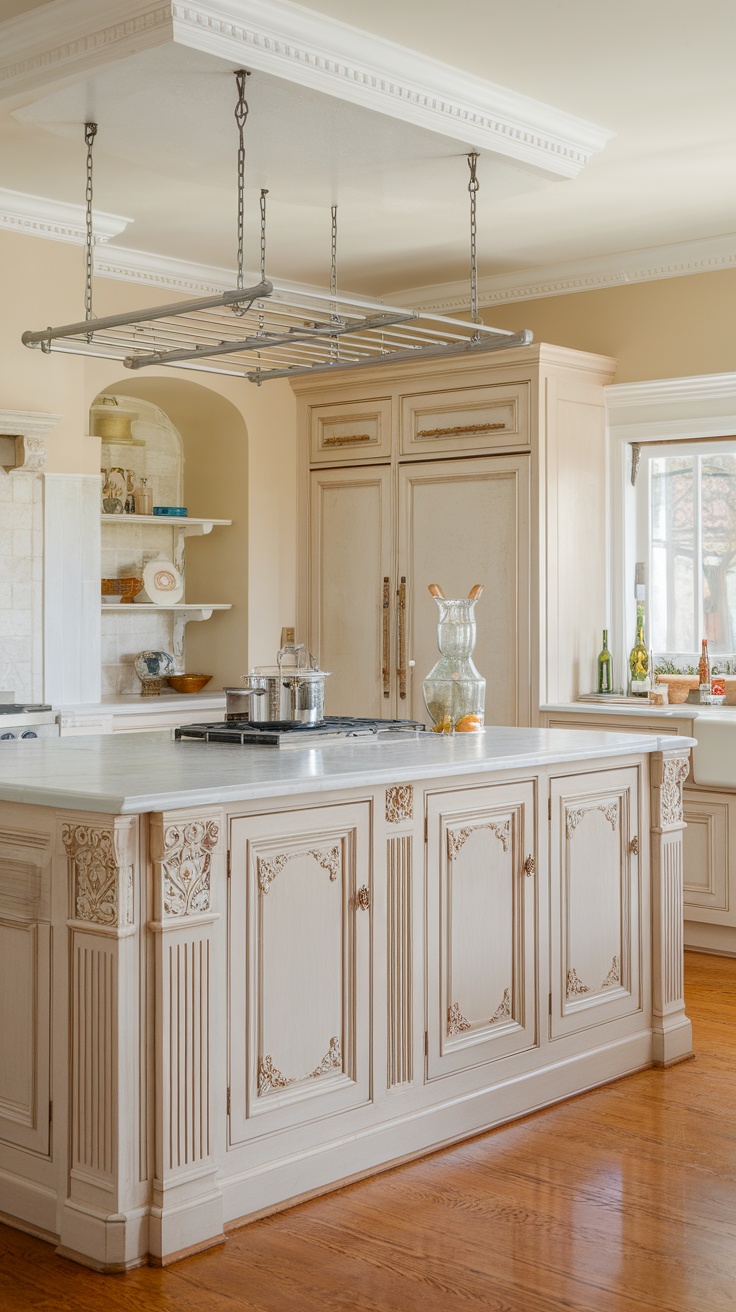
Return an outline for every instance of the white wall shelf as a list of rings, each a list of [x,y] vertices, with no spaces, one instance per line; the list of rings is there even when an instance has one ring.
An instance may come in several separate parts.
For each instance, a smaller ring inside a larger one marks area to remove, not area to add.
[[[214,526],[228,526],[232,524],[232,520],[224,519],[205,518],[127,514],[108,514],[102,513],[101,518],[102,524],[113,523],[117,525],[124,524],[141,524],[163,526],[177,529],[183,532],[185,536],[201,536],[208,535]]]
[[[123,612],[168,612],[187,613],[187,619],[202,620],[209,619],[214,611],[225,611],[232,608],[231,604],[220,603],[212,604],[180,603],[169,605],[161,605],[154,603],[130,603],[113,605],[102,603],[101,610],[105,613],[115,614]]]

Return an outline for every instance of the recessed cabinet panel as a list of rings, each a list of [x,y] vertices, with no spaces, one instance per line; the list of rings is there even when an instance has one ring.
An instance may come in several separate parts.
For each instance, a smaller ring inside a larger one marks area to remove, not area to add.
[[[232,825],[230,897],[230,1115],[231,1143],[354,1107],[369,1098],[369,1014],[368,989],[370,910],[361,905],[357,889],[371,887],[369,864],[369,808],[365,805],[316,808],[298,815],[286,813],[235,820]]]
[[[389,468],[314,471],[311,476],[310,612],[309,649],[319,656],[321,667],[331,672],[325,686],[325,710],[331,715],[391,717],[393,710],[394,587],[391,557],[391,476]]]
[[[313,464],[343,464],[390,458],[391,448],[391,398],[385,397],[366,400],[348,401],[309,407],[310,459]]]
[[[535,881],[534,787],[532,783],[487,787],[431,797],[428,806],[428,1034],[427,1075],[429,1080],[526,1049],[535,1043],[535,982],[534,977]]]
[[[50,1015],[50,925],[3,917],[0,921],[0,1140],[44,1154],[49,1152],[49,1108],[50,1086],[49,1051]]]
[[[686,919],[708,923],[736,924],[736,910],[730,904],[731,900],[728,875],[729,868],[736,869],[736,798],[727,794],[706,793],[686,788],[683,793],[684,817],[687,827],[683,835],[684,900]]]
[[[399,471],[400,507],[399,577],[407,580],[407,607],[396,623],[405,624],[407,664],[406,699],[399,701],[399,715],[427,721],[421,682],[437,661],[437,607],[427,591],[430,583],[438,583],[448,597],[466,597],[474,584],[483,583],[486,589],[476,608],[477,638],[473,661],[486,680],[486,724],[527,726],[531,719],[531,673],[529,456],[513,456],[406,464]],[[404,648],[397,642],[397,664]]]
[[[551,884],[551,997],[550,1036],[554,1038],[638,1010],[641,1006],[640,967],[640,902],[638,810],[639,771],[633,768],[551,780],[550,880]]]
[[[503,448],[528,446],[530,442],[529,423],[529,385],[521,383],[474,387],[403,396],[401,400],[401,456],[458,453],[479,453]]]

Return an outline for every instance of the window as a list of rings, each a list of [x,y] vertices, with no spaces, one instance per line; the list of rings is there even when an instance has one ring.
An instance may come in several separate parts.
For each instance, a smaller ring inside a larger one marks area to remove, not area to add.
[[[644,449],[637,489],[637,558],[647,560],[648,644],[659,658],[693,661],[699,653],[701,637],[707,637],[711,657],[733,658],[736,651],[736,440],[731,444],[704,442],[685,446],[659,444]]]

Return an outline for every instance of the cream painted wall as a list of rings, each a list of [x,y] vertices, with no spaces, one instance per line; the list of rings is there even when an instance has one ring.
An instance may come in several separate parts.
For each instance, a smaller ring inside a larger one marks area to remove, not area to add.
[[[4,293],[0,318],[0,407],[59,413],[63,421],[49,434],[47,467],[50,472],[97,473],[100,467],[100,441],[88,436],[89,406],[97,394],[116,384],[118,391],[142,382],[147,389],[155,379],[166,380],[168,397],[174,394],[174,384],[188,382],[203,389],[193,411],[202,417],[200,445],[203,467],[210,469],[191,496],[193,513],[218,513],[209,500],[220,480],[233,486],[233,465],[213,436],[210,449],[205,450],[206,396],[210,396],[221,417],[233,406],[247,433],[247,464],[237,472],[239,496],[246,498],[247,558],[251,566],[250,588],[241,549],[227,551],[223,529],[217,597],[247,606],[247,623],[238,639],[232,674],[243,672],[252,663],[273,663],[282,626],[295,623],[296,494],[295,402],[289,384],[278,380],[259,388],[244,380],[180,370],[149,370],[141,378],[108,361],[28,350],[19,341],[24,330],[83,319],[83,252],[78,246],[0,231],[0,276]],[[94,311],[98,315],[177,300],[175,293],[97,278],[94,285]],[[198,664],[206,665],[207,643],[230,641],[233,635],[207,639],[206,628],[217,623],[214,619],[202,624],[194,645]],[[207,489],[208,504],[199,508],[199,493]],[[247,653],[241,648],[244,633],[247,637]]]
[[[493,307],[483,312],[483,321],[508,330],[531,329],[536,340],[615,357],[619,362],[616,383],[733,371],[736,367],[736,270],[723,271],[522,302],[504,307]]]

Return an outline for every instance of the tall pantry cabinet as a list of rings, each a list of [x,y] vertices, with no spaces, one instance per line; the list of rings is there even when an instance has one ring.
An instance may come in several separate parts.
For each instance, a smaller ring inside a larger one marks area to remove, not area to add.
[[[487,681],[486,724],[536,724],[540,702],[567,701],[592,688],[600,632],[606,623],[606,473],[603,387],[614,379],[615,360],[542,344],[508,351],[400,363],[293,379],[299,422],[299,587],[298,634],[331,673],[326,685],[327,713],[426,719],[421,682],[437,659],[436,634],[437,609],[427,587],[438,582],[447,596],[466,596],[476,582],[486,586],[476,610],[478,633],[474,662]]]

